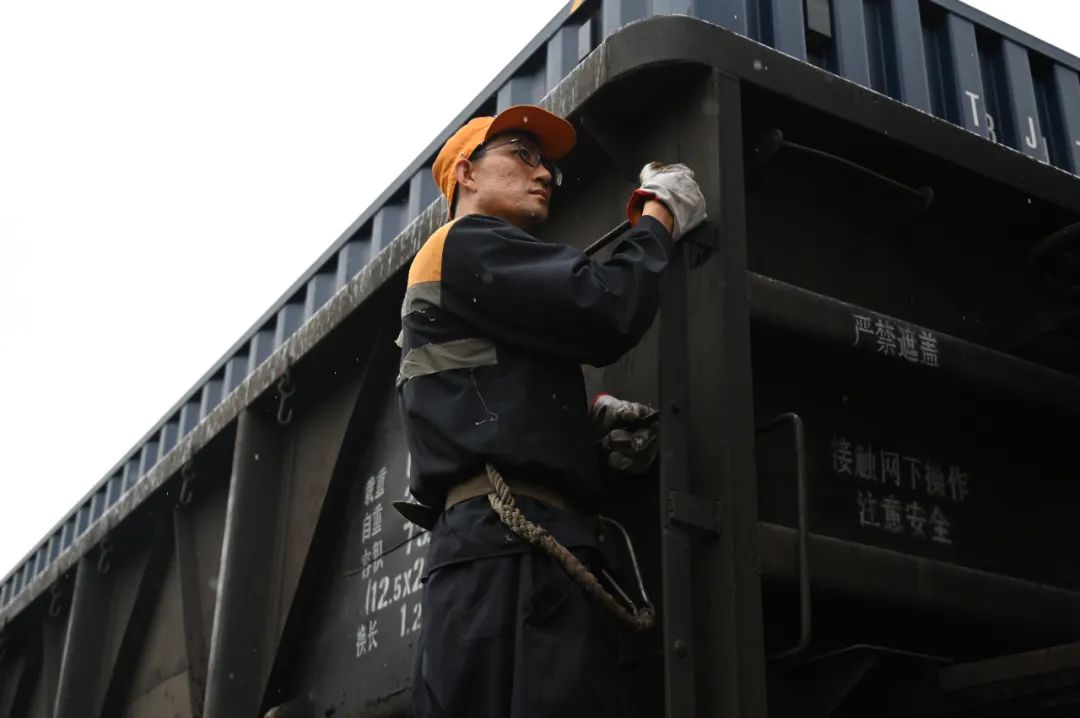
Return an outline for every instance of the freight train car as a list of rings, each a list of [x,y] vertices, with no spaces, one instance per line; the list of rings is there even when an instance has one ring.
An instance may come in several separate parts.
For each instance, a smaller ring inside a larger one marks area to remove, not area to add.
[[[660,609],[657,629],[624,637],[618,648],[629,716],[1066,716],[1080,712],[1080,547],[1078,461],[1073,447],[1080,411],[1080,62],[952,2],[899,0],[717,0],[688,8],[699,17],[636,17],[681,9],[609,0],[571,4],[161,422],[0,584],[0,717],[406,716],[427,536],[399,518],[390,503],[405,496],[411,466],[396,409],[399,313],[407,264],[447,211],[430,183],[430,161],[446,136],[469,117],[531,100],[572,119],[580,137],[543,239],[585,247],[616,224],[642,162],[655,158],[692,164],[708,200],[710,220],[679,245],[656,324],[635,351],[610,367],[586,369],[588,387],[651,403],[661,411],[661,458],[651,476],[621,481],[604,506],[633,535],[645,585]],[[622,576],[634,574],[625,550],[610,556]]]

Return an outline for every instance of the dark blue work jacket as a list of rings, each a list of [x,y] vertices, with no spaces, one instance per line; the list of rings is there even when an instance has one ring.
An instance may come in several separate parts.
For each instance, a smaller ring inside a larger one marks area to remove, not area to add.
[[[587,507],[593,505],[599,492],[599,478],[581,364],[602,366],[616,361],[639,341],[654,319],[659,304],[661,281],[674,245],[663,224],[647,216],[626,233],[608,260],[594,261],[572,246],[543,242],[503,220],[483,215],[468,215],[444,225],[429,238],[413,260],[402,310],[402,361],[397,382],[406,437],[413,460],[412,492],[422,503],[441,507],[450,486],[482,472],[489,461],[506,473],[548,482],[555,490]]]

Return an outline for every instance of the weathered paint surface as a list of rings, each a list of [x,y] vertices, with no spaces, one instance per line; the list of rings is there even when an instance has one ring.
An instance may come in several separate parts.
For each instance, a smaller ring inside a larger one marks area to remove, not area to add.
[[[809,709],[867,716],[886,698],[899,715],[943,715],[947,690],[925,692],[944,662],[981,661],[1080,639],[1080,578],[1073,559],[1080,540],[1069,510],[1078,498],[1070,439],[1080,405],[1071,345],[1059,336],[1074,309],[1019,268],[1036,241],[1080,218],[1078,182],[1062,172],[755,44],[684,18],[634,24],[590,55],[544,102],[580,126],[581,144],[566,164],[567,187],[541,237],[582,247],[617,223],[637,167],[653,157],[690,162],[699,173],[712,223],[680,247],[657,324],[635,351],[611,366],[587,371],[587,386],[650,402],[663,410],[664,454],[655,476],[619,481],[606,510],[627,524],[635,536],[648,587],[663,611],[663,629],[618,645],[632,716],[763,715],[797,715]],[[409,469],[393,388],[402,270],[445,212],[436,201],[337,293],[4,610],[0,647],[0,717],[82,715],[256,715],[280,706],[277,715],[409,715],[408,692],[426,537],[405,525],[389,504],[404,496]],[[768,659],[800,634],[795,465],[806,461],[813,632],[807,652],[782,662]],[[755,427],[789,411],[801,415],[807,433],[798,453],[782,431],[755,436]],[[716,532],[686,522],[685,505],[716,519]],[[914,201],[922,184],[935,189],[930,209]],[[779,129],[787,144],[761,144]],[[639,99],[643,83],[655,89],[647,104]]]

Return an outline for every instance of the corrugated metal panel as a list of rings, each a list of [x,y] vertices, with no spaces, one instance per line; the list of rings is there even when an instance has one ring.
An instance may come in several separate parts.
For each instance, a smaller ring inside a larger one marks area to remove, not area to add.
[[[1001,109],[1005,115],[1010,132],[1007,144],[1030,156],[1041,160],[1045,159],[1044,142],[1035,97],[1033,77],[1027,49],[1007,39],[1003,39],[1001,47],[1001,62],[1004,73],[1003,82],[1004,99]]]
[[[220,402],[223,397],[222,389],[223,385],[223,375],[220,373],[207,381],[203,388],[199,410],[200,420],[208,415]]]
[[[123,495],[123,485],[122,474],[117,473],[113,475],[108,481],[107,500],[107,505],[111,507]]]
[[[126,492],[304,323],[438,196],[429,172],[435,152],[454,129],[471,116],[523,102],[536,102],[607,36],[627,23],[656,14],[685,14],[712,22],[815,64],[1039,160],[1074,173],[1080,172],[1080,60],[954,0],[811,0],[810,13],[804,0],[589,0],[569,4],[490,84],[282,297],[48,535],[39,548],[55,537],[61,553],[118,499],[117,485]],[[0,605],[7,605],[24,588],[38,561],[37,546],[0,585]],[[44,568],[55,558],[51,550],[42,552]],[[99,511],[91,507],[100,494]]]
[[[407,203],[399,199],[392,203],[386,204],[376,212],[373,222],[371,246],[372,257],[388,245],[406,225]]]
[[[337,288],[336,264],[330,262],[328,267],[324,267],[322,271],[311,278],[306,289],[303,314],[305,320],[314,315],[333,295]]]
[[[945,112],[940,115],[972,132],[989,137],[988,125],[985,116],[985,93],[974,26],[967,20],[955,15],[946,15],[942,52],[939,56],[939,69],[949,82],[943,88]]]
[[[349,241],[342,246],[338,255],[337,270],[337,287],[342,287],[364,267],[371,257],[371,241],[370,230]]]
[[[605,0],[601,5],[601,9],[599,13],[604,37],[608,36],[623,26],[635,20],[639,20],[651,14],[650,0]]]
[[[714,22],[722,27],[746,36],[751,36],[750,6],[753,4],[752,0],[717,0],[712,4],[715,9]]]
[[[224,378],[225,383],[224,390],[225,394],[230,393],[239,386],[248,373],[248,357],[246,352],[244,353],[238,353],[228,358],[225,363],[224,370]]]
[[[406,224],[411,223],[433,202],[441,195],[435,185],[430,166],[426,166],[412,175],[409,181],[408,202],[408,208]]]
[[[546,90],[550,90],[569,73],[582,57],[579,47],[581,24],[569,24],[565,27],[561,28],[552,36],[547,45],[545,86]]]
[[[870,86],[870,66],[866,27],[866,19],[862,0],[833,0],[834,53],[837,73],[863,86]]]
[[[125,465],[123,471],[123,484],[125,493],[133,487],[138,482],[139,476],[139,463],[137,459],[130,459]],[[175,431],[176,425],[170,424]]]
[[[252,371],[270,356],[274,347],[274,336],[276,325],[276,317],[275,317],[252,335],[250,342],[250,347],[249,356],[251,359],[251,364],[249,367],[249,373]],[[281,311],[280,307],[276,310]]]
[[[768,9],[771,31],[769,44],[778,50],[792,56],[805,61],[807,57],[806,44],[806,28],[803,2],[792,3],[787,0],[769,0],[762,5]]]
[[[178,439],[177,433],[178,431],[178,419],[174,417],[169,419],[160,429],[159,441],[158,460],[165,456],[176,444]]]
[[[1052,70],[1056,105],[1053,109],[1062,120],[1055,130],[1054,136],[1060,143],[1061,167],[1080,175],[1080,75],[1077,71],[1055,64]]]
[[[183,437],[188,435],[198,423],[200,419],[200,401],[196,396],[186,403],[181,410],[180,417],[180,436]],[[143,474],[140,470],[139,474],[140,478]],[[297,328],[301,322],[297,321]],[[287,307],[293,307],[293,305],[287,305]]]

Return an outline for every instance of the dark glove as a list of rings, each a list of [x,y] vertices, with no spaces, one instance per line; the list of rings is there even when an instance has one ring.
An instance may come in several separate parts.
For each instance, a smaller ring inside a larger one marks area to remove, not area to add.
[[[617,470],[638,473],[646,472],[659,453],[657,411],[645,404],[618,399],[608,394],[599,394],[593,401],[590,414],[592,419],[594,440],[598,441],[609,452],[608,465]]]
[[[658,422],[654,422],[633,431],[623,429],[613,429],[602,440],[601,445],[609,451],[607,461],[610,468],[635,474],[645,474],[657,458],[659,447]]]

